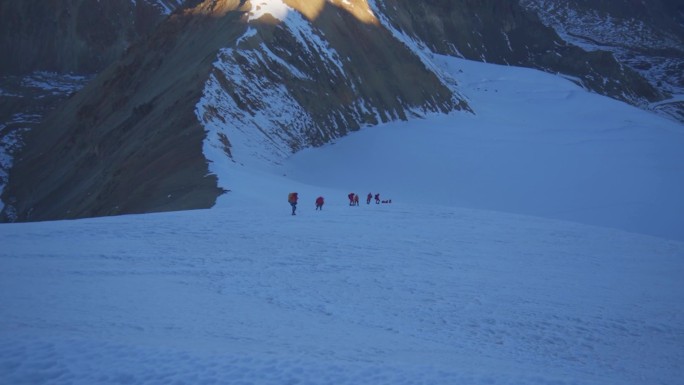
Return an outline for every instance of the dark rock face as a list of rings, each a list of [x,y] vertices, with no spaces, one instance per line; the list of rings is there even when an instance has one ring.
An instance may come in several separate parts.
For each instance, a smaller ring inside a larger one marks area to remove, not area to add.
[[[0,65],[0,74],[24,74],[38,70],[65,73],[97,73],[117,59],[125,49],[138,39],[148,35],[165,16],[160,7],[145,1],[117,0],[100,1],[96,0],[80,0],[50,1],[26,0],[22,1],[0,1],[0,51],[3,55]]]
[[[202,22],[192,15],[173,15],[147,43],[133,46],[122,60],[111,66],[46,118],[44,122],[27,136],[25,150],[20,156],[10,174],[10,182],[6,187],[3,202],[10,202],[3,212],[7,218],[9,211],[14,211],[12,220],[43,220],[210,207],[222,191],[216,187],[216,178],[208,175],[207,165],[202,153],[203,129],[195,118],[193,106],[201,95],[202,83],[211,65],[210,56],[202,53],[202,44],[211,45],[200,37],[194,37],[200,23],[210,36],[222,27],[227,29],[223,37],[238,36],[232,25],[240,14],[218,19],[203,18]]]
[[[632,103],[642,105],[662,98],[661,93],[633,71],[619,64],[609,52],[586,52],[564,41],[550,28],[543,25],[536,16],[513,1],[505,2],[494,0],[430,0],[422,1],[398,0],[394,2],[378,0],[377,4],[398,28],[422,41],[435,52],[474,60],[536,68],[549,72],[567,75],[579,79],[582,85],[601,94]]]
[[[582,0],[559,1],[555,0],[521,0],[522,5],[539,16],[544,23],[557,31],[564,40],[588,50],[595,55],[599,52],[610,52],[624,66],[640,74],[658,93],[657,98],[647,98],[650,102],[658,101],[649,107],[684,122],[684,105],[681,101],[684,90],[684,3],[676,0],[600,0],[596,1]]]
[[[107,1],[87,0],[43,1],[28,0],[24,1],[0,1],[0,192],[7,183],[8,170],[23,147],[25,134],[36,127],[47,113],[66,100],[68,96],[84,86],[85,82],[113,62],[137,40],[147,37],[165,17],[180,5],[180,0],[111,0]]]
[[[85,85],[90,77],[41,72],[37,72],[27,76],[0,76],[0,191],[8,182],[7,178],[12,165],[12,161],[21,151],[25,134],[38,126],[43,118],[54,106]]]

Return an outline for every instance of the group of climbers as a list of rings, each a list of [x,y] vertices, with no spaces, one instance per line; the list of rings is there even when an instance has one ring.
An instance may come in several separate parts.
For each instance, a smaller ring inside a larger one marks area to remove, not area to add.
[[[288,196],[288,201],[291,206],[292,210],[292,215],[296,215],[296,210],[299,197],[297,192],[291,192]],[[374,195],[372,193],[368,193],[366,201],[367,205],[371,203],[372,199],[375,199],[375,204],[386,203],[391,203],[391,200],[381,201],[379,192]],[[351,206],[359,206],[359,198],[358,194],[352,193],[348,194],[349,204]],[[325,202],[324,198],[320,196],[315,199],[315,208],[317,211],[322,209]]]
[[[292,210],[292,215],[296,215],[296,210],[299,197],[297,192],[291,192],[288,196],[288,202],[291,206]],[[324,203],[324,199],[321,195],[315,200],[315,204],[316,210],[322,210]]]
[[[358,206],[359,204],[359,197],[358,195],[354,193],[350,193],[349,195],[348,193],[349,205],[352,206]]]

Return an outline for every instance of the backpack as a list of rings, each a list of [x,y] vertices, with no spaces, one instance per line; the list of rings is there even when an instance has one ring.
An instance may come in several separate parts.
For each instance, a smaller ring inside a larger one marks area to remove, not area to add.
[[[288,202],[291,203],[296,203],[298,197],[296,192],[290,192],[288,196]]]

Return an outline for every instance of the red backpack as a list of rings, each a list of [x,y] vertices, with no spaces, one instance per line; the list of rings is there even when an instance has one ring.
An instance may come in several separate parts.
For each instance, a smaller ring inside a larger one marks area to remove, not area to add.
[[[291,203],[296,203],[298,199],[298,194],[295,192],[293,192],[288,195],[288,202]]]

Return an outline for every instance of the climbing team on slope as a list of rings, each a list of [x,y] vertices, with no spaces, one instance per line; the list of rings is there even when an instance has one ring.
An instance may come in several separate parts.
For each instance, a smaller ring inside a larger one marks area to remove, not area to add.
[[[296,215],[296,210],[299,197],[297,192],[292,192],[288,194],[288,202],[291,206],[292,211],[292,215]],[[374,196],[372,193],[368,193],[366,201],[369,205],[374,197],[376,204],[385,203],[392,203],[392,199],[386,200],[380,200],[380,194],[376,193]],[[353,192],[348,194],[349,206],[359,206],[359,195]],[[315,211],[322,211],[325,202],[324,197],[320,196],[315,199]]]

